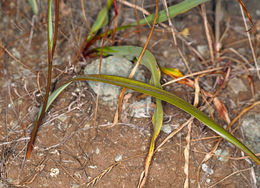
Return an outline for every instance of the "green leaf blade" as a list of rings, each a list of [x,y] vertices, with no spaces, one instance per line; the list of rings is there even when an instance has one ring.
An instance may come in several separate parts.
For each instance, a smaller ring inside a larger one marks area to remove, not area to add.
[[[168,9],[170,19],[171,18],[173,18],[178,15],[184,13],[197,6],[210,0],[186,0],[172,6],[171,5]],[[158,16],[157,22],[155,23],[159,23],[167,21],[168,19],[167,15],[165,10],[161,10],[163,11],[159,11]],[[155,15],[153,14],[139,21],[140,26],[141,25],[144,25],[149,23],[149,24],[153,22],[154,18]],[[135,26],[139,23],[135,22],[130,25]]]
[[[246,153],[259,165],[260,165],[260,160],[256,157],[254,153],[250,151],[247,147],[231,134],[224,129],[207,116],[207,115],[200,111],[192,105],[180,98],[173,94],[156,87],[137,81],[125,78],[115,76],[107,75],[87,75],[79,77],[78,77],[73,80],[87,80],[98,81],[111,84],[116,85],[137,91],[143,93],[150,95],[156,98],[167,102],[177,107],[190,114],[196,118],[207,126],[219,135],[231,143],[239,148]]]

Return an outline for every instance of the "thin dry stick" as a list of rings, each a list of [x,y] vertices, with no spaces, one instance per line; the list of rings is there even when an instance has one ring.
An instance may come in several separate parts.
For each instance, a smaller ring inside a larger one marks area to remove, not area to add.
[[[108,33],[110,26],[117,17],[116,15],[108,26],[105,32],[105,34],[102,38],[102,41],[100,55],[99,71],[99,74],[101,74],[102,60],[103,51],[105,39],[107,38]],[[96,132],[95,127],[96,121],[98,110],[98,102],[99,98],[100,86],[100,82],[98,82],[98,87],[96,101],[95,111],[93,121],[93,133],[92,133],[93,135],[91,136],[95,137]]]
[[[168,82],[162,85],[163,87],[173,83],[177,82],[186,78],[198,75],[207,73],[212,72],[223,69],[225,67],[216,67],[218,68],[214,68],[206,70],[193,73],[189,74],[186,75],[175,79]]]
[[[144,155],[145,154],[140,154],[138,155],[134,155],[136,156],[129,157],[120,161],[114,163],[104,170],[103,171],[103,172],[94,178],[89,182],[84,182],[86,183],[81,184],[81,186],[86,185],[87,185],[87,187],[91,185],[93,186],[104,176],[108,173],[115,167],[118,165],[119,165],[123,162],[125,162],[132,159],[139,157]]]
[[[194,106],[197,107],[199,103],[199,96],[200,90],[199,81],[200,77],[206,76],[204,75],[206,74],[202,74],[198,76],[195,78],[194,87],[195,85],[195,91],[194,102]]]
[[[251,50],[252,54],[256,69],[257,74],[259,79],[260,79],[260,73],[258,69],[259,69],[256,58],[255,51],[254,51],[252,43],[250,34],[248,30],[249,30],[245,17],[242,5],[240,3],[240,8],[244,23],[245,27],[247,32],[246,31],[248,39],[248,40]]]
[[[236,171],[227,176],[221,180],[208,187],[209,188],[215,187],[216,185],[222,182],[232,176],[238,173],[239,173],[250,170],[251,168],[252,167],[241,170]]]
[[[241,58],[249,67],[253,67],[249,62],[243,55],[233,48],[229,48],[226,50],[229,50]]]
[[[34,170],[33,174],[28,176],[20,183],[19,183],[23,188],[26,185],[30,184],[34,181],[37,176],[38,175],[39,175],[42,170],[43,172],[43,170],[46,165],[46,162],[50,159],[47,157],[43,159],[37,166]]]
[[[199,59],[201,59],[202,62],[206,63],[206,60],[202,56],[195,48],[191,46],[191,42],[187,41],[181,34],[179,34],[175,28],[173,28],[175,32],[175,33],[179,39],[183,42],[184,42],[184,44],[189,47],[191,51],[197,55]],[[137,6],[136,5],[136,9],[140,11],[145,15],[150,15],[150,13],[141,7]],[[123,0],[119,0],[120,3],[125,4],[125,5],[130,7],[135,8],[135,5],[130,3]],[[167,25],[163,23],[160,23],[158,24],[167,29],[170,27],[168,26]],[[184,63],[186,63],[185,61]],[[171,28],[170,29],[171,31]]]
[[[241,65],[244,69],[245,70],[246,70],[249,75],[250,73],[248,69],[245,65],[244,63],[237,59],[229,56],[220,56],[222,57],[218,58],[218,62],[219,61],[227,59],[237,63]]]
[[[133,4],[124,0],[119,0],[119,2],[127,6],[136,9],[134,10],[139,10],[140,11],[144,14],[146,15],[150,15],[150,13],[141,7],[136,5],[137,4]]]
[[[86,16],[84,5],[84,0],[81,0],[81,6],[84,19],[85,23],[86,23],[87,27],[89,30],[90,31],[91,31],[91,27],[90,26],[88,20]]]
[[[211,39],[209,30],[207,17],[206,13],[206,9],[205,4],[202,4],[201,7],[203,20],[204,22],[205,31],[208,43],[210,54],[212,63],[215,64],[215,60],[213,48],[212,41],[212,39]]]
[[[187,61],[179,47],[177,42],[176,35],[174,29],[174,27],[170,18],[167,4],[166,0],[163,0],[163,4],[165,8],[169,24],[170,29],[171,31],[175,46],[176,46],[179,54],[183,60],[184,63],[186,67],[189,72],[189,73],[193,73],[192,72],[189,66]]]
[[[32,39],[33,37],[34,27],[35,25],[36,15],[33,15],[32,20],[32,25],[29,37],[29,41],[27,46],[27,50],[30,48]]]
[[[120,7],[119,5],[118,11],[116,7],[115,8],[116,12],[114,20],[115,20],[113,26],[112,42],[112,45],[114,45],[115,40],[116,28],[118,24],[118,21],[119,15],[121,12],[122,5],[120,3]],[[114,5],[116,6],[116,2]]]
[[[155,26],[158,15],[159,5],[159,0],[156,0],[156,11],[152,27],[146,42],[142,51],[139,57],[128,78],[130,78],[131,79],[135,73],[138,67],[145,52],[147,48],[149,42],[153,33]],[[118,105],[114,118],[113,124],[110,126],[112,127],[118,122],[119,112],[120,112],[123,99],[124,95],[126,91],[126,88],[123,88],[120,94],[119,98]]]
[[[194,117],[191,117],[189,120],[184,123],[177,129],[171,133],[169,133],[171,134],[167,136],[162,142],[155,150],[155,152],[159,151],[164,144],[175,135],[179,132],[187,125],[193,121]]]
[[[66,168],[59,162],[56,161],[52,159],[56,164],[57,165],[58,165],[64,170],[65,174],[66,174],[78,184],[80,184],[79,180],[74,177],[74,176],[70,174]]]
[[[192,139],[191,142],[195,142],[204,140],[215,139],[221,137],[219,136],[211,136],[207,137],[200,138],[194,139]]]
[[[0,46],[3,50],[4,49],[5,52],[18,63],[22,65],[22,66],[30,71],[36,75],[38,73],[36,72],[28,66],[19,60],[8,50],[3,46],[1,42],[0,41]]]
[[[141,32],[140,26],[138,12],[137,7],[136,0],[134,0],[134,6],[135,4],[134,10],[135,8],[135,13],[137,24],[137,31],[139,35],[140,38],[140,30]]]
[[[189,188],[189,162],[190,150],[191,134],[192,127],[192,123],[191,121],[188,125],[188,133],[186,137],[186,140],[187,144],[184,150],[184,155],[185,161],[184,168],[184,172],[186,176],[186,178],[184,184],[184,188]],[[200,91],[199,82],[199,78],[204,74],[200,75],[195,79],[195,93],[194,102],[194,106],[197,107],[199,102],[199,95]]]
[[[231,19],[232,18],[228,17],[225,30],[224,31],[220,39],[219,38],[219,42],[221,45],[224,38],[225,38],[230,27],[230,23]],[[221,49],[220,47],[219,51]]]
[[[184,188],[189,188],[189,166],[190,158],[189,160],[190,156],[190,146],[191,136],[192,124],[192,120],[188,125],[188,133],[186,137],[186,140],[187,144],[184,150],[184,155],[185,161],[184,168],[184,172],[186,176],[186,178],[184,184]]]
[[[215,17],[215,37],[216,53],[216,57],[219,57],[219,52],[221,48],[222,44],[221,46],[220,39],[220,23],[222,15],[223,14],[221,8],[221,0],[217,0],[216,2]]]

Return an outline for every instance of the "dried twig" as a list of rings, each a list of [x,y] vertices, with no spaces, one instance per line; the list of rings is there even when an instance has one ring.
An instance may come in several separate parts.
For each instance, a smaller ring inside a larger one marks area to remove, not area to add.
[[[210,54],[212,63],[215,64],[215,58],[213,49],[213,45],[212,40],[210,34],[208,23],[206,12],[206,9],[205,4],[202,4],[201,7],[203,20],[204,22],[205,31],[208,43],[209,49]]]
[[[252,44],[251,37],[249,31],[249,30],[245,17],[243,10],[243,8],[241,4],[240,3],[240,8],[244,23],[245,27],[247,32],[246,31],[248,39],[248,40],[251,50],[253,58],[255,65],[258,78],[260,79],[260,73],[258,69],[259,69],[256,58],[255,52]]]
[[[130,73],[128,78],[130,78],[131,79],[134,75],[141,61],[146,50],[152,35],[155,27],[156,21],[158,16],[159,6],[159,0],[156,0],[156,10],[154,19],[152,27],[146,42],[142,51],[139,57],[138,58],[137,63],[136,61],[135,65]],[[113,125],[110,127],[112,127],[118,123],[118,120],[119,114],[121,110],[122,103],[124,95],[126,91],[126,88],[123,88],[121,92],[119,97],[118,106],[115,114],[114,117]]]
[[[239,170],[232,173],[224,178],[217,182],[212,185],[211,185],[207,188],[211,188],[214,187],[218,184],[229,178],[234,175],[238,173],[239,173],[250,170],[252,168],[247,168],[245,169]]]

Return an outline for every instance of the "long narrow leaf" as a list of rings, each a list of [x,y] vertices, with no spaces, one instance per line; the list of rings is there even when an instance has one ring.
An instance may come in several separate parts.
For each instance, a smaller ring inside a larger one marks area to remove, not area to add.
[[[49,0],[48,9],[48,21],[47,25],[48,35],[48,45],[50,50],[52,50],[53,44],[53,33],[52,18],[52,0]]]
[[[195,107],[184,100],[171,93],[161,89],[142,82],[137,81],[121,77],[108,75],[86,75],[77,77],[70,81],[66,84],[57,89],[57,90],[49,97],[53,99],[49,101],[48,106],[52,105],[51,104],[56,98],[68,85],[74,81],[87,81],[85,80],[97,81],[111,84],[123,87],[137,91],[145,94],[150,95],[156,98],[167,102],[177,107],[190,114],[196,118],[207,126],[223,138],[236,146],[246,153],[260,166],[260,161],[255,155],[255,154],[236,138],[216,123],[211,119],[204,113],[199,110]]]
[[[153,154],[155,142],[161,130],[162,125],[163,121],[163,109],[161,101],[162,100],[156,99],[156,108],[152,118],[153,128],[153,135],[152,135],[150,147],[148,156],[150,156],[149,161],[147,164],[150,164]],[[152,53],[148,50],[146,50],[142,58],[141,63],[142,64],[151,72],[151,81],[150,79],[151,84],[158,88],[162,88],[160,82],[161,77],[161,73],[158,65],[155,58]],[[110,47],[104,47],[103,50],[103,55],[114,55],[124,57],[130,60],[132,60],[137,57],[139,57],[140,53],[142,52],[143,48],[134,46],[114,46]],[[99,51],[102,49],[96,49]]]
[[[113,1],[114,0],[108,0],[107,3],[107,5],[99,11],[98,15],[93,25],[89,34],[88,33],[87,41],[89,41],[96,33],[100,28],[101,30],[101,27],[107,24],[108,20],[108,13],[110,8]]]
[[[168,9],[170,18],[174,18],[176,16],[186,12],[195,7],[210,0],[186,0],[174,5],[169,7]],[[167,15],[165,10],[159,11],[159,15],[157,21],[157,23],[161,23],[167,21],[168,19]],[[154,18],[154,14],[151,14],[151,15],[145,18],[140,20],[139,22],[140,25],[144,25],[152,23]],[[136,22],[135,22],[128,25],[124,25],[116,28],[116,31],[119,31],[136,26],[139,24]],[[114,30],[109,30],[108,34],[111,34],[113,31]],[[103,34],[99,35],[101,36],[105,35]]]
[[[37,15],[38,13],[38,9],[39,11],[38,6],[38,5],[36,1],[37,0],[28,0],[29,3],[32,9],[34,14]]]
[[[61,92],[67,88],[72,82],[69,82],[65,84],[60,87],[53,92],[51,94],[48,99],[48,100],[45,111],[46,113],[47,111],[52,103],[53,103],[55,99],[59,96]],[[39,111],[37,119],[39,118],[42,110],[42,105]]]
[[[169,17],[172,18],[180,14],[184,13],[193,8],[199,5],[208,1],[210,0],[185,0],[175,5],[168,7]],[[167,15],[165,10],[163,10],[159,12],[158,15],[157,23],[159,23],[167,21],[168,19]],[[153,22],[154,18],[154,14],[153,14],[139,21],[140,26],[141,25],[149,24]],[[135,26],[139,23],[135,22],[129,25]]]
[[[231,134],[212,120],[204,113],[199,110],[195,107],[184,100],[171,93],[145,83],[125,78],[116,76],[106,75],[86,75],[82,76],[72,79],[75,80],[86,80],[97,81],[111,84],[116,85],[130,89],[156,97],[156,98],[167,102],[177,107],[190,114],[206,125],[215,132],[222,137],[239,148],[246,153],[260,166],[260,160],[256,157],[254,153],[247,148],[247,147]]]

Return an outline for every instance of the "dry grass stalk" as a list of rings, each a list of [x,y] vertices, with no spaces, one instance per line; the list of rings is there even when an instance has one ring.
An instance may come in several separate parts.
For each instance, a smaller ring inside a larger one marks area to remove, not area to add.
[[[192,120],[188,125],[188,132],[186,138],[187,145],[186,146],[184,150],[184,155],[185,161],[184,168],[184,172],[186,176],[186,178],[184,184],[184,188],[189,188],[189,166],[190,158],[189,160],[190,156],[190,148],[191,136],[192,124]]]
[[[252,44],[251,37],[249,31],[249,30],[245,17],[242,5],[240,3],[240,8],[241,12],[245,27],[247,32],[246,31],[248,39],[248,40],[252,54],[255,65],[256,70],[258,78],[260,79],[260,74],[259,69],[256,58],[255,52]],[[250,17],[249,18],[250,20]]]
[[[245,171],[249,171],[251,168],[245,168],[247,169],[238,170],[232,173],[219,181],[208,187],[209,188],[213,188],[214,187],[218,184],[229,178],[234,175]]]
[[[172,37],[174,42],[175,47],[177,48],[178,52],[182,59],[189,73],[193,73],[192,72],[185,57],[184,56],[178,45],[176,37],[176,34],[174,30],[174,27],[170,18],[167,4],[166,0],[163,0],[163,4],[168,18],[168,21],[171,33],[172,33]]]
[[[94,178],[92,179],[94,180],[92,180],[88,183],[87,184],[85,183],[80,186],[82,186],[86,184],[88,186],[86,187],[93,186],[104,176],[111,171],[114,167],[118,165],[118,163],[114,163],[116,164],[113,164],[106,169],[100,174]]]
[[[205,4],[202,4],[201,7],[203,20],[204,22],[205,31],[208,43],[209,50],[212,63],[215,64],[215,58],[213,49],[213,45],[212,40],[210,34],[208,22],[206,13],[206,9]]]
[[[135,64],[135,65],[130,73],[129,77],[131,79],[134,75],[138,67],[139,66],[143,56],[146,50],[152,35],[155,27],[156,21],[158,16],[159,8],[159,0],[156,0],[156,10],[154,19],[153,24],[148,37],[143,49]],[[119,114],[121,110],[122,103],[124,95],[126,91],[126,88],[123,88],[120,94],[118,102],[118,106],[116,112],[114,116],[114,121],[112,125],[110,126],[112,127],[118,123]]]

